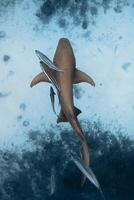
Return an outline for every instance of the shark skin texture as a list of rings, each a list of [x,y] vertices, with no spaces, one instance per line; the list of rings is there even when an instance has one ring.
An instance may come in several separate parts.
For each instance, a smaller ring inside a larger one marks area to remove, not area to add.
[[[69,122],[72,127],[78,136],[81,142],[82,148],[82,158],[84,162],[87,167],[90,165],[90,159],[89,150],[86,139],[82,130],[79,122],[77,117],[81,112],[82,111],[74,106],[73,95],[73,84],[75,84],[85,82],[90,84],[95,87],[95,83],[91,77],[85,73],[81,71],[76,68],[76,62],[73,50],[69,40],[66,38],[61,38],[58,43],[53,60],[53,63],[55,67],[59,69],[60,70],[55,70],[41,60],[40,63],[42,70],[42,72],[37,75],[32,81],[30,86],[32,87],[41,82],[45,82],[53,84],[57,91],[57,95],[58,95],[61,108],[61,110],[59,114],[57,119],[57,123],[65,122]],[[81,181],[81,185],[84,185],[86,178],[87,177],[83,176]]]

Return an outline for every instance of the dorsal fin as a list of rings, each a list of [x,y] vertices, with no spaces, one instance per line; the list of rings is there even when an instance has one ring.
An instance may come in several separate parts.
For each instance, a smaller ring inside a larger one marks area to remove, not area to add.
[[[68,120],[65,115],[63,111],[62,112],[62,108],[58,116],[57,123],[64,122],[68,122]],[[81,113],[81,110],[74,106],[74,113],[76,117]]]
[[[86,82],[92,85],[93,86],[95,86],[95,83],[91,77],[85,73],[77,69],[75,71],[74,78],[74,82],[73,83],[75,84],[83,82]]]
[[[82,111],[78,108],[74,106],[75,117],[76,116],[78,116]]]

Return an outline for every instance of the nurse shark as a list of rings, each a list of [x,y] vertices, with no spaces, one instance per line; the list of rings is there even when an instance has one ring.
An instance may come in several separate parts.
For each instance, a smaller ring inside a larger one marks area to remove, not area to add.
[[[86,138],[83,132],[77,117],[81,112],[81,110],[74,106],[73,93],[73,84],[77,84],[79,83],[86,82],[92,85],[93,86],[95,86],[95,83],[91,77],[85,73],[76,68],[76,62],[73,50],[69,40],[66,38],[61,38],[58,43],[53,60],[53,62],[49,60],[49,62],[45,59],[48,58],[39,51],[35,51],[37,55],[40,59],[40,64],[43,71],[43,72],[39,73],[32,81],[31,83],[31,87],[41,82],[46,82],[50,83],[54,85],[57,91],[58,96],[61,107],[61,110],[59,114],[57,119],[57,123],[65,122],[69,122],[72,127],[78,136],[81,142],[82,148],[82,158],[84,162],[87,167],[90,165],[90,158],[88,146]],[[87,177],[83,176],[81,181],[81,185],[83,185]]]

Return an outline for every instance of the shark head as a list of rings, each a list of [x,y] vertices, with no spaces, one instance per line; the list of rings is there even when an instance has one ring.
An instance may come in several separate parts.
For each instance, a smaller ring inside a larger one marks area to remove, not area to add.
[[[68,67],[74,68],[76,65],[74,53],[71,45],[69,40],[66,38],[60,38],[59,42],[58,43],[54,57],[54,58],[53,62],[60,68],[64,69],[65,68],[70,68]]]

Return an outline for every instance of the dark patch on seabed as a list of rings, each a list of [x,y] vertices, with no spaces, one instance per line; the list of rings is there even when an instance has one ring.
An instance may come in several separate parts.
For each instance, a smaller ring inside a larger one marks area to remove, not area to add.
[[[10,56],[8,55],[4,55],[3,58],[4,62],[6,62],[10,60]]]
[[[102,198],[99,193],[88,180],[82,189],[79,185],[80,181],[80,173],[79,171],[71,160],[69,154],[70,150],[79,155],[80,151],[80,142],[73,131],[64,130],[60,130],[61,132],[59,139],[55,140],[56,132],[59,132],[59,128],[53,127],[41,134],[39,131],[30,131],[28,143],[29,141],[33,146],[33,151],[23,150],[21,155],[14,149],[12,152],[7,150],[1,150],[0,155],[0,200],[47,200],[51,199],[58,200],[71,200],[75,199],[80,200],[98,200]],[[85,133],[87,138],[90,149],[91,157],[91,166],[100,183],[105,196],[106,200],[133,200],[134,194],[134,172],[133,168],[134,164],[134,141],[127,136],[123,135],[119,129],[115,135],[108,131],[102,131],[100,123],[95,123],[91,125],[89,122],[81,122],[83,127],[86,125]],[[52,168],[56,169],[56,189],[54,194],[50,196],[50,179]]]
[[[84,92],[80,86],[74,85],[74,95],[76,99],[80,99],[82,96]]]
[[[21,110],[25,111],[26,109],[26,104],[25,103],[21,103],[19,107],[20,107]]]
[[[6,33],[4,31],[0,31],[0,39],[2,39],[6,37]]]
[[[117,14],[122,12],[123,7],[128,6],[129,6],[129,3],[124,0],[116,0],[118,1],[108,0],[98,1],[94,0],[90,1],[86,0],[73,0],[75,1],[69,0],[44,0],[41,5],[40,9],[36,14],[43,22],[44,23],[48,23],[53,16],[57,16],[57,22],[60,28],[66,28],[70,21],[71,18],[75,26],[80,25],[83,29],[87,29],[90,23],[91,24],[95,25],[94,21],[96,17],[97,15],[98,17],[98,10],[102,7],[104,11],[104,13],[106,13],[108,9],[112,8]],[[63,19],[63,20],[61,19],[62,17]],[[114,1],[114,5],[113,3]],[[63,17],[64,15],[64,19]]]
[[[1,92],[0,93],[0,98],[4,98],[9,96],[10,94],[11,93]]]

